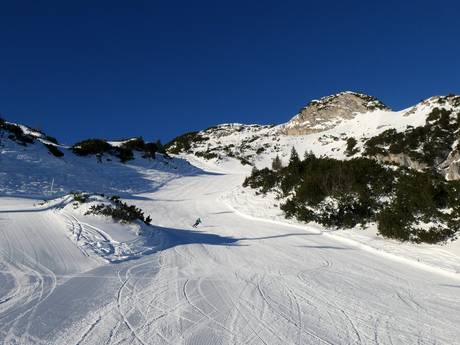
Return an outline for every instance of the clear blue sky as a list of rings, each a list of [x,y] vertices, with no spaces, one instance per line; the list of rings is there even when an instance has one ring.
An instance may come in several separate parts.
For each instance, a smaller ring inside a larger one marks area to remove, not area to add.
[[[394,109],[400,109],[435,94],[460,93],[460,6],[454,1],[269,1],[116,1],[42,1],[0,1],[0,111],[6,119],[39,127],[67,144],[88,137],[118,138],[141,135],[145,138],[166,141],[179,134],[225,122],[262,123],[284,123],[310,100],[344,90],[355,90],[376,96]]]

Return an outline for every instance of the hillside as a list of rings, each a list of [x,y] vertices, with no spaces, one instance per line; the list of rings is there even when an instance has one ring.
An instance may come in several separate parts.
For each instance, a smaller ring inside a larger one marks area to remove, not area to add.
[[[260,168],[270,166],[272,159],[279,155],[282,161],[286,164],[293,146],[302,156],[305,151],[314,153],[318,157],[324,156],[339,159],[364,156],[381,161],[389,161],[419,170],[426,168],[434,168],[451,180],[459,177],[458,154],[456,143],[456,134],[459,128],[460,96],[449,95],[432,97],[412,107],[398,111],[392,111],[374,97],[350,92],[345,92],[311,102],[289,121],[285,124],[268,126],[233,124],[220,125],[198,132],[180,136],[167,144],[168,151],[175,154],[191,154],[223,164],[230,159],[237,158],[243,164],[250,164]]]
[[[273,193],[286,217],[302,221],[319,223],[328,228],[355,228],[359,225],[364,228],[373,227],[377,224],[378,234],[405,241],[426,242],[433,243],[456,239],[460,226],[457,222],[460,202],[457,198],[459,187],[453,180],[460,178],[458,137],[460,122],[460,96],[453,95],[432,97],[412,107],[399,111],[392,111],[376,98],[353,92],[344,92],[311,102],[285,124],[269,126],[233,124],[216,126],[202,131],[185,135],[177,138],[167,145],[169,152],[195,156],[201,159],[213,161],[217,165],[230,167],[235,159],[245,166],[254,167],[251,175],[245,182],[244,186],[253,188],[262,194]],[[300,157],[293,161],[292,149]]]
[[[310,140],[318,140],[325,132],[315,133],[303,144],[301,136],[279,136],[280,126],[259,126],[227,125],[184,136],[179,152],[191,151],[177,155],[161,153],[161,145],[136,139],[118,140],[89,139],[69,146],[26,126],[2,121],[0,134],[0,343],[9,345],[62,344],[131,344],[135,345],[158,344],[393,344],[424,343],[451,344],[459,337],[458,286],[460,267],[459,241],[438,245],[405,243],[376,236],[373,228],[336,231],[315,223],[307,224],[282,217],[278,206],[287,199],[275,199],[276,193],[268,191],[265,196],[255,189],[241,187],[251,171],[260,173],[264,164],[271,166],[273,156],[284,154],[280,176],[287,175],[293,142],[306,149]],[[384,177],[395,178],[375,160],[360,158],[378,172],[370,182],[386,191]],[[335,149],[330,153],[341,159],[330,165],[353,164],[354,159]],[[230,152],[240,156],[240,148],[261,170],[223,153]],[[316,149],[325,152],[336,145],[343,149],[347,142],[333,140]],[[325,163],[325,158],[310,156],[307,167]],[[391,114],[396,118],[400,114],[380,110],[354,117]],[[192,152],[215,152],[219,157],[203,157]],[[271,145],[257,155],[255,143]],[[196,229],[191,226],[198,216],[204,221]],[[412,120],[422,116],[416,112],[407,116]],[[222,148],[211,150],[218,140]],[[245,147],[241,148],[241,137],[246,138]],[[414,170],[394,169],[394,173]],[[448,183],[440,177],[440,185]],[[262,133],[268,134],[250,141]]]
[[[158,148],[155,143],[147,143],[138,138],[126,140],[109,142],[99,139],[86,140],[71,146],[60,144],[52,137],[23,125],[19,125],[7,122],[3,120],[0,125],[0,193],[4,195],[50,196],[60,196],[72,191],[86,191],[97,193],[121,194],[126,193],[138,193],[158,187],[178,174],[194,173],[198,170],[181,159],[174,159],[162,153],[158,152]],[[154,177],[148,175],[149,168],[156,172]]]

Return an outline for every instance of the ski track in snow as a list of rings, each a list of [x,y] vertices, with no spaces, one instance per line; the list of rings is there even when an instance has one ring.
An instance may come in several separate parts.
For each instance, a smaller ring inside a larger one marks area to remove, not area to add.
[[[265,222],[244,217],[225,204],[220,196],[242,182],[243,174],[209,173],[171,179],[163,187],[151,193],[144,193],[130,200],[151,215],[158,238],[157,249],[134,260],[112,263],[105,262],[101,257],[112,255],[118,242],[102,229],[62,209],[51,208],[33,209],[30,200],[11,198],[0,207],[0,344],[62,344],[77,345],[100,344],[132,344],[136,345],[159,344],[293,344],[454,344],[460,337],[460,281],[376,255],[326,236],[287,225]],[[204,223],[196,230],[192,230],[191,224],[199,215]],[[97,237],[99,246],[90,247]]]

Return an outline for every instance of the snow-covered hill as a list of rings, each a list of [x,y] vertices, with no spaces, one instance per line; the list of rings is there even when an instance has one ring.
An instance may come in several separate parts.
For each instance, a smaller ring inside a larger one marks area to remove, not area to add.
[[[99,154],[76,155],[71,147],[59,144],[51,137],[22,125],[7,123],[8,126],[0,127],[0,194],[9,195],[45,196],[50,197],[63,195],[71,191],[88,191],[94,193],[105,193],[122,195],[128,193],[138,193],[152,190],[159,187],[171,179],[180,175],[196,173],[198,170],[183,159],[167,157],[162,154],[157,154],[153,157],[144,158],[144,153],[137,150],[132,150],[133,159],[123,163],[115,152],[109,151]],[[113,147],[118,148],[124,141],[115,141]]]
[[[252,164],[259,168],[269,166],[273,158],[278,154],[285,164],[293,146],[302,155],[305,151],[312,152],[317,156],[325,156],[340,159],[363,156],[388,161],[418,169],[433,165],[450,179],[460,178],[459,172],[457,142],[451,138],[458,136],[459,124],[458,117],[460,113],[460,96],[449,95],[432,97],[412,107],[398,111],[392,111],[376,99],[370,96],[349,92],[345,92],[336,95],[325,97],[318,101],[312,101],[286,124],[268,126],[235,124],[223,124],[195,133],[191,133],[177,138],[167,145],[169,152],[191,154],[223,164],[236,158],[244,164]],[[443,147],[435,152],[434,161],[425,162],[423,155],[416,156],[417,152],[428,151],[431,144],[436,145],[435,138],[442,142]],[[379,142],[374,138],[391,129],[400,134],[401,138],[385,138],[386,132]],[[377,141],[382,150],[366,150],[367,147]],[[447,115],[447,125],[444,117],[438,116],[437,111],[445,111]],[[397,149],[398,140],[406,140],[405,145]],[[408,142],[405,137],[409,137],[414,142]]]
[[[275,206],[279,200],[261,196],[240,186],[252,167],[240,163],[246,159],[262,167],[278,154],[285,160],[292,147],[347,159],[345,137],[354,136],[361,155],[365,147],[364,125],[376,135],[398,122],[399,130],[426,122],[426,108],[437,107],[437,100],[403,112],[380,110],[358,114],[325,131],[302,136],[280,135],[281,126],[227,125],[188,135],[169,147],[183,153],[172,158],[162,154],[151,155],[148,147],[135,140],[92,141],[72,147],[59,144],[51,137],[22,125],[2,124],[0,131],[0,343],[5,345],[104,344],[233,344],[454,344],[460,336],[458,287],[460,267],[459,241],[432,246],[390,241],[377,236],[371,229],[364,231],[331,231],[317,225],[286,221]],[[116,207],[118,199],[150,219],[123,222],[98,211],[100,205]],[[204,221],[196,230],[191,225],[198,216]],[[347,127],[350,134],[338,137]],[[70,191],[85,191],[89,194],[74,193]]]

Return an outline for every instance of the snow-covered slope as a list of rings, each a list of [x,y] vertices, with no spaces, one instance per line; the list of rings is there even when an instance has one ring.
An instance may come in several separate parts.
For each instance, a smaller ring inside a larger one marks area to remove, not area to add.
[[[80,156],[74,154],[68,146],[56,144],[46,139],[44,134],[32,131],[25,126],[21,125],[25,133],[35,133],[30,142],[23,143],[12,138],[9,131],[0,129],[0,193],[6,195],[45,196],[49,197],[63,195],[71,191],[89,191],[95,193],[105,193],[112,194],[135,193],[152,190],[159,187],[167,181],[180,175],[197,173],[197,169],[184,160],[175,158],[171,159],[161,154],[157,154],[155,159],[147,159],[142,157],[142,153],[134,151],[134,159],[123,163],[116,157],[109,154]],[[46,145],[55,147],[63,153],[63,157],[55,157]],[[154,170],[154,174],[149,173]]]
[[[193,154],[204,159],[212,160],[219,164],[223,164],[236,158],[244,164],[252,164],[259,168],[269,166],[274,156],[279,155],[282,161],[286,162],[293,146],[301,155],[306,151],[311,151],[317,156],[325,156],[340,159],[347,159],[365,154],[364,147],[369,140],[392,128],[399,133],[405,133],[412,128],[417,128],[430,125],[429,117],[435,109],[448,111],[457,131],[458,127],[457,117],[460,112],[460,96],[438,96],[430,98],[412,107],[398,111],[391,111],[379,101],[369,96],[348,92],[326,97],[307,106],[310,122],[301,120],[302,111],[286,124],[271,126],[232,124],[223,124],[183,137],[177,138],[167,145],[170,152]],[[441,162],[437,162],[437,166],[450,178],[458,178],[458,155],[456,146],[446,143],[446,151]],[[424,165],[409,157],[403,154],[395,155],[390,153],[376,157],[369,154],[371,158],[394,161],[399,164],[417,168]],[[354,154],[347,153],[350,138],[355,139]],[[353,107],[344,109],[344,103],[349,102],[349,96],[353,97]],[[302,128],[302,135],[297,130],[294,135],[289,135],[289,128]],[[356,105],[356,99],[363,101]],[[322,113],[327,108],[327,116]],[[314,118],[315,113],[319,118]]]
[[[288,344],[453,344],[460,335],[457,325],[459,321],[458,278],[421,267],[416,264],[378,255],[352,243],[346,243],[324,235],[319,228],[268,222],[242,215],[222,201],[221,196],[241,184],[244,174],[228,174],[218,166],[220,172],[185,176],[168,181],[161,189],[136,195],[131,201],[152,215],[155,230],[163,236],[157,251],[134,260],[113,264],[84,255],[73,239],[69,226],[61,216],[72,209],[46,210],[32,204],[29,199],[1,198],[1,278],[4,283],[0,287],[0,340],[6,344],[263,344],[283,345]],[[190,224],[199,215],[204,221],[198,230],[192,229]],[[117,240],[127,240],[132,231],[127,228],[126,234]],[[115,241],[117,228],[107,229]],[[81,215],[77,209],[73,215],[81,221]]]
[[[458,296],[460,261],[459,253],[436,246],[418,251],[418,247],[402,244],[389,256],[384,247],[378,252],[358,242],[359,238],[345,241],[317,226],[289,223],[272,217],[276,200],[262,199],[255,195],[241,194],[240,186],[251,167],[234,158],[208,159],[190,154],[168,158],[159,154],[155,160],[142,158],[142,154],[135,152],[134,159],[123,163],[110,154],[79,156],[63,145],[55,144],[65,155],[56,158],[38,137],[25,146],[5,133],[1,140],[0,157],[0,343],[8,345],[93,344],[274,344],[454,344],[460,336],[458,327],[460,303]],[[258,149],[253,144],[275,143],[252,157],[259,165],[268,164],[274,155],[289,152],[294,142],[301,151],[299,136],[279,136],[279,127],[226,125],[218,138],[216,128],[205,134],[211,136],[190,151],[208,150],[205,141],[234,147],[219,149],[218,153],[240,148],[241,138],[246,138],[245,155]],[[107,198],[92,193],[121,194],[122,200],[143,210],[153,220],[148,228],[137,222],[129,224],[86,213],[93,203],[105,203]],[[351,121],[365,121],[374,130],[387,120],[385,113],[398,118],[422,119],[423,110],[416,110],[409,114],[382,112],[373,124],[368,113],[355,116]],[[67,193],[72,190],[91,191],[90,203],[76,204]],[[334,153],[345,158],[343,151],[331,151],[338,141],[334,140],[314,150]],[[190,226],[198,216],[204,221],[197,230]],[[308,136],[317,144],[323,132]],[[359,128],[360,124],[350,122],[350,131]],[[444,256],[449,265],[438,265]],[[254,214],[254,204],[260,212]]]

